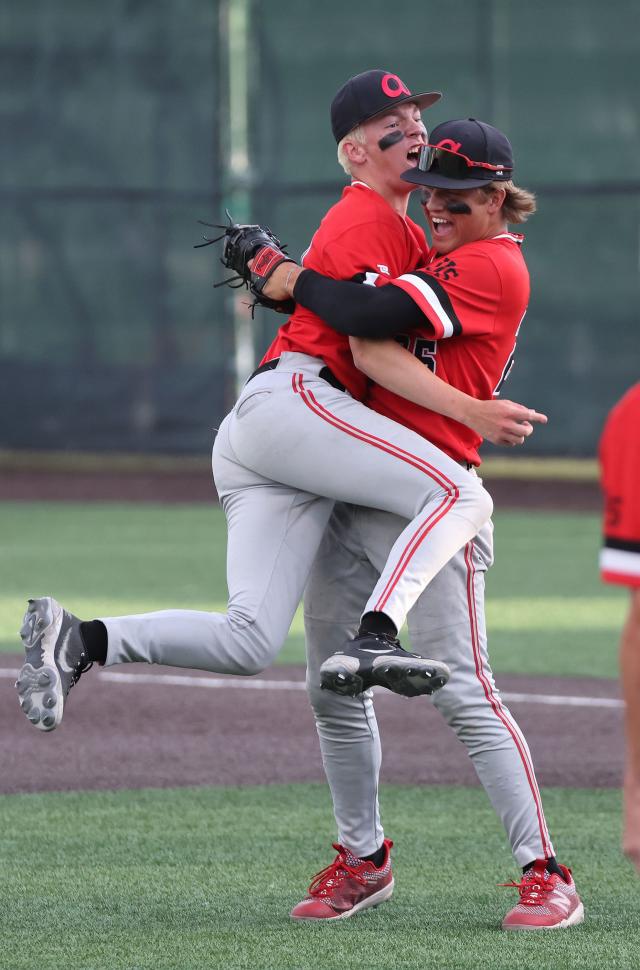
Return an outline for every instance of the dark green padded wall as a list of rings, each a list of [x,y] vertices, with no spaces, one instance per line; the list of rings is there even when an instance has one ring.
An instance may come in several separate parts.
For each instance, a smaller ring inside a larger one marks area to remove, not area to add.
[[[213,248],[194,252],[199,216],[215,222],[234,187],[224,164],[228,142],[224,105],[224,13],[239,0],[110,0],[20,1],[0,13],[2,92],[0,171],[3,225],[0,245],[0,447],[64,448],[204,452],[233,392],[233,336],[228,300],[210,284],[223,275]],[[636,0],[554,0],[463,0],[353,4],[329,0],[251,0],[248,73],[251,96],[250,153],[250,217],[268,222],[299,254],[344,183],[329,126],[328,105],[337,87],[350,75],[377,65],[399,73],[414,90],[443,89],[446,97],[424,116],[429,127],[449,117],[478,116],[507,130],[515,146],[518,182],[538,192],[539,211],[526,229],[526,250],[534,287],[514,369],[503,393],[549,411],[551,423],[527,448],[532,453],[592,454],[607,407],[640,375],[638,328],[640,237],[640,6]],[[258,359],[281,319],[261,310],[253,325]],[[18,408],[22,421],[8,420]]]

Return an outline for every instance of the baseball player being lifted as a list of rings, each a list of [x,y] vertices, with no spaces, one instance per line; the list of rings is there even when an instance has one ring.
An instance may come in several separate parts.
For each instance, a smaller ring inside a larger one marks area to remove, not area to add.
[[[81,622],[49,596],[30,601],[21,632],[27,655],[16,685],[26,717],[41,730],[53,730],[61,721],[66,695],[90,663],[149,662],[242,675],[256,674],[274,659],[287,635],[335,500],[382,509],[408,519],[365,605],[358,636],[341,650],[322,676],[325,688],[354,695],[376,684],[408,696],[435,691],[448,680],[447,666],[404,651],[394,637],[411,605],[446,562],[486,524],[493,506],[489,495],[465,467],[414,432],[361,404],[368,381],[354,365],[347,337],[336,333],[314,314],[300,307],[285,325],[218,431],[213,452],[214,477],[228,523],[227,573],[229,593],[228,613],[175,610]],[[439,98],[437,93],[413,95],[397,76],[378,69],[351,78],[334,97],[331,114],[333,131],[344,159],[359,175],[324,219],[306,259],[307,265],[342,279],[372,271],[395,277],[424,261],[425,236],[406,215],[408,193],[415,187],[400,179],[403,171],[416,164],[427,135],[419,111]],[[502,428],[507,439],[522,441],[540,415],[514,404],[508,412],[493,411],[496,428]]]
[[[292,296],[345,333],[387,336],[402,329],[397,341],[354,341],[354,358],[375,382],[365,400],[375,409],[437,443],[452,458],[478,466],[480,436],[458,422],[429,410],[427,367],[460,390],[485,398],[498,393],[512,363],[516,338],[529,298],[529,278],[521,250],[522,237],[510,232],[507,223],[522,223],[535,208],[534,196],[512,184],[513,158],[509,140],[494,127],[471,118],[439,124],[417,166],[403,175],[410,184],[423,186],[423,203],[434,246],[426,267],[377,287],[329,280],[309,270],[278,268],[262,291],[272,297]],[[291,911],[295,919],[337,920],[388,899],[393,889],[389,840],[384,838],[377,799],[381,753],[371,694],[345,698],[320,690],[320,672],[333,650],[343,642],[405,520],[389,512],[337,504],[304,594],[308,661],[307,681],[338,826],[338,857],[311,884],[308,896]],[[452,672],[447,688],[434,696],[434,704],[464,743],[480,779],[507,832],[516,862],[523,868],[519,901],[503,920],[504,929],[529,930],[567,927],[583,920],[583,909],[569,869],[556,863],[527,742],[496,689],[489,661],[484,612],[484,573],[493,561],[490,521],[444,567],[418,599],[408,617],[412,648],[446,663]],[[416,375],[412,394],[403,376],[402,398],[391,392],[394,367],[402,374],[407,361]]]

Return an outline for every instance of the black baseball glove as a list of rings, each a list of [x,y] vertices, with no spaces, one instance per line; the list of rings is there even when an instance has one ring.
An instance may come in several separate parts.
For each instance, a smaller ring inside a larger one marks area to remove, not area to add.
[[[236,275],[222,281],[214,286],[228,285],[234,288],[246,286],[254,297],[253,309],[258,305],[286,314],[291,314],[295,308],[295,303],[292,299],[284,300],[273,300],[263,294],[264,287],[276,267],[286,261],[295,262],[286,252],[279,239],[266,227],[258,225],[235,225],[228,211],[229,226],[218,225],[201,222],[202,225],[226,230],[219,236],[212,239],[204,236],[205,242],[198,244],[194,248],[207,246],[224,239],[222,254],[220,261],[227,268],[234,271]],[[249,268],[248,263],[254,259],[253,267]]]

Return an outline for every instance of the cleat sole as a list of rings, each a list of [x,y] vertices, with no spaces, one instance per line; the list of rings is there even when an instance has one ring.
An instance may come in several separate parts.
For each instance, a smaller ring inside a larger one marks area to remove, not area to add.
[[[395,693],[408,697],[430,695],[445,686],[449,678],[449,671],[444,664],[432,665],[426,667],[395,663],[388,666],[379,667],[375,670],[374,679],[374,685],[383,687]]]
[[[336,670],[324,671],[321,672],[321,688],[337,693],[344,696],[355,696],[363,692],[364,688],[362,679],[359,675],[345,669],[336,668]]]
[[[62,715],[63,701],[57,671],[51,668],[45,668],[38,671],[30,664],[26,662],[20,670],[16,684],[20,706],[29,721],[43,731],[53,730],[60,722]]]
[[[29,600],[20,631],[20,635],[25,651],[25,661],[20,671],[16,684],[21,708],[30,722],[43,731],[50,731],[57,727],[62,719],[66,696],[82,674],[92,665],[85,653],[80,630],[80,620],[69,613],[51,596]]]
[[[344,696],[356,696],[374,687],[381,687],[405,697],[412,697],[432,694],[446,685],[451,673],[446,664],[409,654],[405,651],[381,650],[376,656],[376,650],[370,649],[367,656],[359,657],[355,650],[335,653],[323,663],[320,670],[321,687]]]

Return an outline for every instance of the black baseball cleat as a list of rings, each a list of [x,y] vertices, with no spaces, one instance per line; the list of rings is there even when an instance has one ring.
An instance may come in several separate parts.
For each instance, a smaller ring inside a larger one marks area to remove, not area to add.
[[[30,599],[20,632],[26,654],[26,661],[20,670],[16,684],[21,708],[30,722],[43,731],[50,731],[57,727],[62,719],[65,699],[71,688],[91,665],[82,640],[79,619],[68,612],[52,597]]]
[[[396,638],[385,634],[364,634],[356,637],[342,650],[329,657],[320,667],[321,687],[342,695],[355,696],[372,687],[379,686],[408,697],[430,694],[445,686],[450,676],[450,671],[446,664],[405,651]]]

